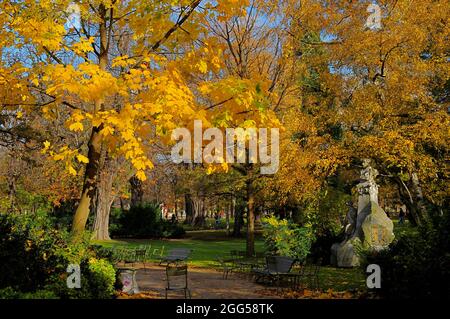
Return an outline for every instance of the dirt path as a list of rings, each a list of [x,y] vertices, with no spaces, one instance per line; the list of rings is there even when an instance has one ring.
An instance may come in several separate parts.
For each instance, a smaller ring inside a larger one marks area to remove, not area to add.
[[[260,299],[270,298],[257,291],[266,288],[236,274],[229,275],[228,279],[222,279],[222,273],[217,270],[201,268],[194,268],[190,267],[188,275],[188,283],[193,299],[222,299],[226,298],[235,299],[247,299],[251,298]],[[140,267],[136,276],[137,281],[140,291],[155,298],[165,298],[165,289],[166,285],[165,270],[164,266],[153,265],[146,265],[147,271]],[[169,291],[169,298],[184,298],[184,293],[180,291]],[[271,296],[273,299],[275,296]]]

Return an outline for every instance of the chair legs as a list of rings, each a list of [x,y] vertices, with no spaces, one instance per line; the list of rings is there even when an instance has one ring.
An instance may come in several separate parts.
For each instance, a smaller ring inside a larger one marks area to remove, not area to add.
[[[189,296],[189,299],[192,299],[191,292],[189,288],[185,288],[184,291],[184,298],[187,299],[188,299]],[[168,299],[168,290],[170,289],[165,288],[165,299]]]

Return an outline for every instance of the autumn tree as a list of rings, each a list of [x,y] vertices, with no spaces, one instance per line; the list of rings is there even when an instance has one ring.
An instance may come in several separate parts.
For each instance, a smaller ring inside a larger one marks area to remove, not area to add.
[[[225,92],[239,86],[237,97],[246,95],[250,104],[257,90],[247,82],[233,83],[231,78],[214,81],[206,75],[219,72],[222,67],[222,56],[210,32],[204,32],[204,25],[207,19],[226,19],[230,16],[242,16],[246,2],[224,1],[219,4],[205,1],[172,1],[153,3],[146,1],[78,1],[75,5],[68,1],[34,1],[1,2],[1,17],[2,29],[0,37],[3,46],[14,52],[19,52],[16,64],[4,66],[11,61],[2,61],[2,76],[4,82],[14,86],[14,92],[4,105],[11,105],[13,110],[23,112],[36,112],[49,119],[65,117],[66,130],[81,134],[88,132],[90,138],[79,148],[57,147],[47,143],[44,149],[53,159],[67,163],[67,170],[74,175],[81,174],[72,164],[75,160],[84,165],[84,181],[81,198],[74,217],[72,230],[77,233],[84,229],[96,190],[103,150],[110,156],[123,156],[133,165],[138,179],[145,180],[145,171],[153,166],[148,156],[148,148],[158,136],[168,139],[170,130],[198,118],[210,123],[219,114],[207,114],[208,107],[198,95],[194,97],[194,92],[206,95],[224,88]],[[186,76],[195,77],[195,73],[204,78],[197,83],[188,82]]]
[[[445,88],[448,84],[448,29],[449,16],[445,1],[424,1],[416,2],[387,0],[375,2],[381,13],[379,26],[370,22],[369,2],[363,1],[313,1],[291,2],[289,15],[292,23],[287,31],[290,35],[290,55],[301,71],[298,75],[301,103],[297,116],[313,124],[298,130],[297,137],[306,147],[319,138],[319,148],[325,150],[345,151],[349,164],[351,159],[372,158],[383,173],[397,183],[402,200],[408,207],[412,223],[424,223],[427,219],[427,206],[442,207],[448,195],[448,168],[444,162],[448,154],[449,119],[445,99]]]

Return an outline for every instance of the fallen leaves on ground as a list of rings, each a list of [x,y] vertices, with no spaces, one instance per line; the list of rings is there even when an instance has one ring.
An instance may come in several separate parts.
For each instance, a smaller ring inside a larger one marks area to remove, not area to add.
[[[299,290],[285,289],[281,290],[273,289],[263,289],[257,291],[258,293],[269,296],[278,296],[282,298],[289,299],[358,299],[367,298],[366,293],[359,291],[340,291],[340,292],[329,289],[325,291],[304,289]]]
[[[117,292],[116,294],[116,298],[119,299],[160,299],[162,298],[159,292],[153,291],[145,291],[135,294],[129,294],[122,292]]]

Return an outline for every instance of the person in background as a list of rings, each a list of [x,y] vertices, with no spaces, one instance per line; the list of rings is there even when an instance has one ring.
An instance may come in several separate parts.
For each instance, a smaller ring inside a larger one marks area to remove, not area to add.
[[[399,217],[399,225],[403,225],[405,221],[405,218],[406,214],[403,208],[404,207],[400,208]]]
[[[220,217],[218,213],[216,212],[214,216],[215,222],[215,229],[219,229],[220,221]]]

